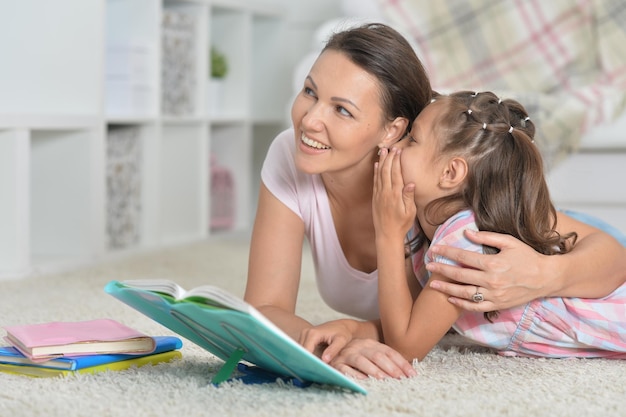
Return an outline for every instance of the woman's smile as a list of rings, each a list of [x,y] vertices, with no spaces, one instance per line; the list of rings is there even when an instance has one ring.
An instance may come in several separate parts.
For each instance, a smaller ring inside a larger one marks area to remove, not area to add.
[[[308,146],[309,147],[320,150],[325,150],[330,149],[330,147],[310,138],[303,133],[302,132],[301,138],[301,142]]]

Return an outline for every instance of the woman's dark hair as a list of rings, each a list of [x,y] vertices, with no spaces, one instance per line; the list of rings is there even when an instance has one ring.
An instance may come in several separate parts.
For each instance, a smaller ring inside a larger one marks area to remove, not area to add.
[[[352,62],[372,75],[379,81],[381,89],[381,104],[386,120],[392,120],[398,117],[404,117],[408,119],[407,134],[410,129],[413,121],[421,111],[430,101],[432,94],[430,82],[426,72],[421,62],[408,42],[401,34],[389,26],[379,23],[370,23],[335,33],[330,38],[326,44],[323,51],[332,50],[345,54]]]
[[[515,100],[501,100],[491,92],[474,93],[466,91],[437,97],[436,101],[443,109],[434,119],[433,133],[437,138],[438,153],[444,157],[455,155],[463,157],[468,162],[468,174],[463,189],[457,193],[435,200],[426,206],[426,212],[430,223],[440,224],[461,209],[471,209],[474,213],[478,229],[512,235],[541,253],[549,255],[566,253],[572,249],[577,237],[575,231],[561,236],[556,229],[557,216],[555,208],[551,201],[544,175],[544,166],[540,152],[534,142],[535,127],[523,106]],[[485,253],[496,253],[497,249],[485,247]]]

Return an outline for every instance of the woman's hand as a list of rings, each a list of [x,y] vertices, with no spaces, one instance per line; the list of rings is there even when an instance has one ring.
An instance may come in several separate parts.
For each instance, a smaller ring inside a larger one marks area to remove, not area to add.
[[[353,320],[347,320],[342,319],[328,322],[315,326],[310,327],[302,330],[298,341],[305,349],[318,355],[324,362],[328,363],[332,361],[335,357],[353,338],[353,330],[350,325]]]
[[[389,151],[383,147],[379,161],[375,164],[373,194],[373,217],[377,238],[383,237],[392,239],[403,238],[415,221],[416,213],[416,206],[413,198],[414,184],[409,184],[405,186],[401,171],[400,154],[402,149],[394,148]]]
[[[390,347],[372,339],[352,339],[334,358],[329,364],[344,374],[357,379],[365,379],[370,376],[377,379],[394,378],[398,379],[416,376],[417,373],[411,364],[399,353]]]
[[[542,255],[512,236],[489,232],[476,232],[467,230],[465,235],[475,243],[492,246],[501,250],[498,254],[481,254],[447,246],[434,246],[430,248],[436,254],[455,261],[467,267],[462,267],[433,262],[428,264],[427,269],[433,273],[441,274],[460,284],[441,281],[432,281],[430,287],[451,296],[448,301],[466,310],[477,312],[486,312],[505,309],[517,306],[546,295],[547,285],[550,281],[541,269],[542,261],[547,255]],[[482,294],[484,301],[476,302],[471,300],[476,293]]]
[[[449,247],[431,247],[435,253],[457,262],[466,268],[431,262],[427,267],[431,272],[441,274],[458,283],[433,281],[430,286],[450,296],[449,301],[468,311],[483,312],[502,310],[521,305],[540,297],[560,297],[601,298],[609,294],[626,281],[626,249],[614,238],[604,231],[577,220],[561,212],[557,212],[557,228],[560,233],[577,232],[578,239],[572,251],[562,255],[542,255],[512,236],[489,232],[466,232],[466,236],[475,243],[487,245],[500,249],[500,253],[493,255],[480,254]],[[482,294],[483,301],[473,302],[473,295]]]

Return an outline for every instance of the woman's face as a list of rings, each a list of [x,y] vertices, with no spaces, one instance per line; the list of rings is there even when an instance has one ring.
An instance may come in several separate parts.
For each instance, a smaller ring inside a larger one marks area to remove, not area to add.
[[[385,136],[385,127],[383,121],[383,112],[380,101],[380,86],[375,77],[354,64],[342,53],[328,49],[319,56],[306,78],[303,88],[294,101],[291,114],[296,138],[296,165],[301,171],[312,174],[345,170],[360,164],[372,165],[372,156],[378,145]]]

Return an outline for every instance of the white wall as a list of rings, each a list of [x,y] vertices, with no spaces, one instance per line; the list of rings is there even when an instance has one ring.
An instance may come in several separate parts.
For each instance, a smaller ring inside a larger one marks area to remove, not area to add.
[[[286,61],[290,67],[295,67],[299,60],[308,53],[311,49],[313,34],[320,24],[328,20],[340,16],[340,2],[336,0],[273,0],[288,12],[289,29],[289,48],[286,52],[285,57]]]

